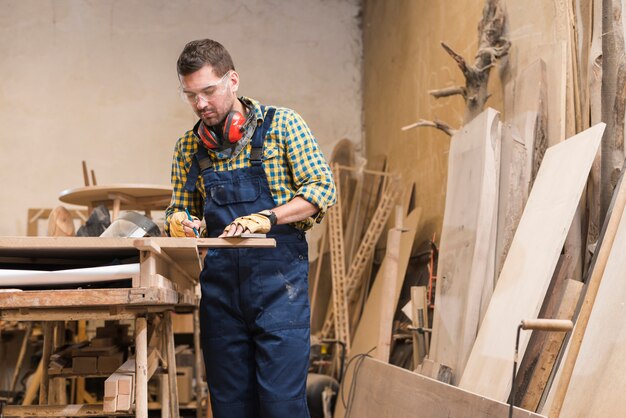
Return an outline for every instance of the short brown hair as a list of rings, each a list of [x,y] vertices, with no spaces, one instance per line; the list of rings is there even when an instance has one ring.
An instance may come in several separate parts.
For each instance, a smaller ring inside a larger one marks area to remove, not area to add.
[[[186,44],[177,61],[177,70],[179,75],[184,76],[192,73],[207,65],[211,66],[216,76],[222,76],[227,72],[231,70],[235,70],[233,62],[229,53],[223,45],[211,39],[194,40]]]

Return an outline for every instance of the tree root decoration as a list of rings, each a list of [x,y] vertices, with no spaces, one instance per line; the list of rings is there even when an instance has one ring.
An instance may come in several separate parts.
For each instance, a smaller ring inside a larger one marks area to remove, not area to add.
[[[432,127],[440,130],[447,134],[447,135],[452,136],[459,131],[451,127],[445,123],[437,120],[432,121],[428,120],[421,119],[416,122],[412,124],[402,127],[401,130],[404,131],[420,127]]]
[[[497,60],[508,54],[511,45],[509,40],[504,35],[505,14],[499,0],[486,0],[481,21],[478,26],[479,40],[479,45],[473,64],[469,64],[464,58],[444,42],[440,43],[443,48],[457,64],[465,79],[465,87],[447,88],[439,90],[430,90],[430,94],[437,98],[450,96],[457,94],[462,95],[466,103],[466,111],[464,117],[464,123],[468,123],[476,116],[481,113],[490,95],[486,92],[490,71],[495,65]]]

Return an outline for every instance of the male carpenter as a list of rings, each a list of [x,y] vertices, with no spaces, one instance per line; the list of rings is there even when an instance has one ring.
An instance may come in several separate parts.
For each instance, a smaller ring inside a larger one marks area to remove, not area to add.
[[[228,51],[218,42],[205,39],[187,43],[178,60],[177,67],[183,96],[201,120],[176,143],[172,166],[173,197],[166,213],[166,229],[172,237],[194,237],[193,228],[200,229],[200,218],[205,217],[206,228],[201,235],[205,237],[235,236],[245,232],[265,233],[276,240],[277,248],[215,249],[208,251],[200,278],[202,294],[200,309],[202,344],[213,411],[215,418],[260,417],[290,418],[309,417],[305,394],[310,344],[310,313],[307,288],[308,262],[305,231],[321,220],[326,211],[335,201],[335,188],[331,172],[307,124],[295,111],[283,107],[264,106],[247,97],[237,97],[239,78]],[[195,217],[189,222],[185,207]]]

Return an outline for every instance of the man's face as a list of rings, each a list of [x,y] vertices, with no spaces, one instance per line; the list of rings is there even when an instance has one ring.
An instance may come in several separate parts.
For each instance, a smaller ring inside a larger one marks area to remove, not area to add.
[[[236,93],[238,86],[238,74],[234,71],[229,71],[221,77],[216,76],[211,66],[207,65],[195,72],[184,76],[180,76],[181,88],[183,96],[206,125],[211,126],[217,125],[223,121],[228,113],[232,110],[236,99]]]

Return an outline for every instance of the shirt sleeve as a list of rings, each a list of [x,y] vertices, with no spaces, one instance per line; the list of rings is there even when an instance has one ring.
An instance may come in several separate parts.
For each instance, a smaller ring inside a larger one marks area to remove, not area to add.
[[[203,199],[197,183],[196,188],[193,192],[188,192],[184,188],[195,151],[194,140],[188,134],[177,141],[174,151],[171,168],[171,183],[173,190],[170,203],[165,212],[165,232],[169,237],[170,218],[173,213],[181,211],[184,212],[186,207],[191,215],[203,219]]]
[[[286,119],[284,127],[287,160],[290,166],[296,191],[296,196],[300,196],[317,207],[319,211],[314,218],[315,222],[320,223],[329,207],[336,203],[336,190],[331,170],[322,153],[317,142],[308,126],[299,114],[292,112]]]

